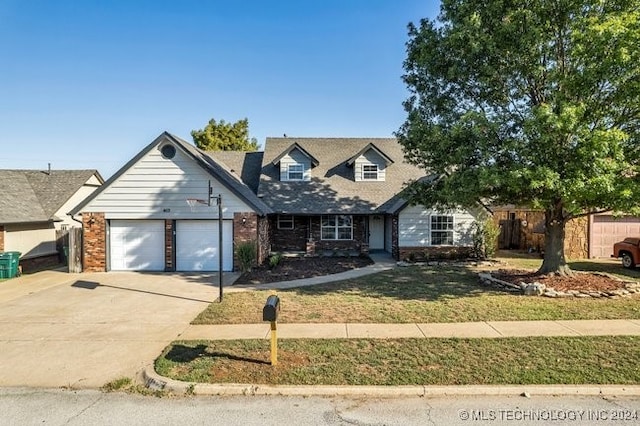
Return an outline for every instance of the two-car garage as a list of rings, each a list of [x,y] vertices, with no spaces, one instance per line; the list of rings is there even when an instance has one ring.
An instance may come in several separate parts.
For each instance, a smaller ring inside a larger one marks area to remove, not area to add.
[[[167,255],[167,240],[170,240],[169,247],[176,247],[173,254],[177,271],[217,271],[219,263],[219,226],[217,220],[176,220],[173,224],[173,236],[165,237],[166,228],[164,220],[110,220],[109,225],[109,261],[111,270],[160,271],[165,271],[165,259]],[[224,271],[231,271],[233,267],[233,224],[231,220],[223,220],[223,248],[222,253]]]

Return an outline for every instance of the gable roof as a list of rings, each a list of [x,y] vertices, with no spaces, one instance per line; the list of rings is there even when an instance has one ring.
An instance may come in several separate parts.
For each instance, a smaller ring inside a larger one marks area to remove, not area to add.
[[[258,187],[263,156],[263,152],[219,151],[206,151],[206,154],[214,159],[217,163],[226,168],[232,174],[237,177],[255,193]]]
[[[109,187],[115,181],[134,165],[156,146],[166,142],[170,142],[180,147],[183,151],[197,162],[201,167],[215,178],[228,189],[254,209],[259,214],[264,215],[271,212],[271,209],[261,200],[256,195],[241,179],[240,176],[233,174],[229,168],[220,164],[205,152],[182,139],[165,131],[152,142],[148,145],[111,177],[108,181],[72,210],[69,214],[74,215],[78,213],[93,200]]]
[[[13,223],[27,223],[57,221],[61,219],[55,216],[58,211],[78,190],[84,186],[91,177],[95,175],[101,183],[103,179],[97,170],[53,170],[49,171],[31,170],[0,170],[0,223],[6,224]]]
[[[362,149],[348,160],[347,161],[347,166],[352,166],[355,161],[361,156],[370,150],[375,151],[379,156],[383,158],[387,166],[395,162],[388,156],[374,145],[373,143],[370,143]]]
[[[294,142],[284,151],[271,162],[274,166],[278,164],[283,157],[291,153],[292,151],[297,150],[310,159],[313,168],[319,165],[319,161],[312,155],[308,151],[303,148],[296,142]]]
[[[421,178],[425,174],[423,170],[406,162],[402,148],[395,138],[287,138],[266,138],[260,181],[257,194],[274,212],[297,214],[329,214],[333,213],[366,214],[374,212],[382,213],[381,207],[403,189],[405,183]],[[274,162],[283,152],[291,146],[293,142],[318,160],[318,166],[311,172],[311,181],[280,181],[280,169]],[[385,181],[355,181],[353,169],[346,163],[355,156],[371,148],[373,146],[391,161],[385,171]]]

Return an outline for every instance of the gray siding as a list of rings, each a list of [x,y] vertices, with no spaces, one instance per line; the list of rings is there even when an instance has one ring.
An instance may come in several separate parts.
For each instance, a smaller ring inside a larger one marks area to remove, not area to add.
[[[301,153],[298,149],[295,149],[288,154],[282,157],[280,161],[280,181],[288,181],[288,166],[292,164],[302,164],[304,167],[304,179],[302,180],[309,181],[311,178],[311,162],[309,158],[305,155]]]
[[[211,206],[197,204],[193,209],[187,203],[187,198],[208,199],[208,182],[212,181],[213,195],[221,194],[223,202],[223,218],[232,219],[234,212],[249,212],[254,210],[214,179],[190,157],[177,146],[174,159],[165,159],[160,152],[161,145],[149,152],[123,174],[84,208],[83,212],[104,212],[107,219],[212,219],[217,217],[218,210],[214,201]]]
[[[374,164],[378,166],[378,177],[377,181],[385,181],[386,173],[386,165],[384,159],[375,151],[370,149],[362,155],[355,160],[354,165],[354,177],[356,181],[363,181],[363,166],[366,165]]]
[[[422,247],[431,246],[430,236],[431,232],[431,215],[454,215],[454,233],[453,237],[454,245],[459,246],[469,246],[473,244],[472,236],[473,230],[473,225],[477,218],[467,210],[457,210],[449,212],[440,212],[430,209],[426,209],[421,206],[409,206],[400,212],[399,217],[398,229],[399,229],[398,243],[400,247]]]

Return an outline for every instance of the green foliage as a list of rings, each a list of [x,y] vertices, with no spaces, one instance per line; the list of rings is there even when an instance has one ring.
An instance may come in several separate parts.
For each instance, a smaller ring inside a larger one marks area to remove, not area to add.
[[[495,257],[498,245],[498,238],[500,234],[500,227],[490,218],[482,222],[476,222],[473,237],[474,253],[477,257],[486,259]]]
[[[257,246],[255,241],[248,241],[236,244],[236,255],[239,260],[242,273],[250,271],[256,261],[257,253]]]
[[[203,130],[192,130],[191,135],[197,147],[207,151],[255,151],[259,148],[256,138],[249,138],[249,126],[248,119],[244,118],[234,123],[228,123],[223,120],[217,123],[215,119],[210,120]]]
[[[282,254],[278,253],[274,253],[269,256],[269,268],[272,269],[276,268],[281,262],[283,258]]]
[[[408,117],[397,134],[409,161],[424,168],[439,179],[411,185],[408,192],[413,201],[427,205],[454,206],[472,206],[480,199],[493,204],[512,204],[544,210],[548,222],[547,231],[559,236],[568,220],[596,211],[614,210],[640,213],[640,48],[640,2],[636,0],[601,0],[506,2],[495,0],[443,0],[438,21],[422,20],[419,26],[410,24],[404,80],[412,94],[404,104]],[[562,255],[563,249],[545,250],[545,258]]]

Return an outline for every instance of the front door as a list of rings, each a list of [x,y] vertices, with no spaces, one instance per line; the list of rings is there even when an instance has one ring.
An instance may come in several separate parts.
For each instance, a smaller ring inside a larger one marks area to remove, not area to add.
[[[369,216],[369,250],[384,250],[384,215],[375,215],[373,216]]]

